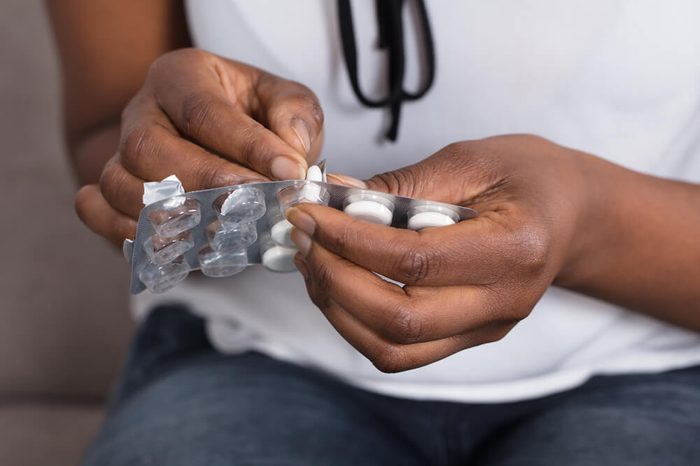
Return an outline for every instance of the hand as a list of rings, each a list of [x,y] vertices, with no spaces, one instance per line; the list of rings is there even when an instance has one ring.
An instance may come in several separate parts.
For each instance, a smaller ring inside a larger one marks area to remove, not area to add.
[[[501,339],[529,313],[551,283],[573,263],[583,249],[580,238],[585,238],[582,223],[587,205],[582,165],[593,158],[533,136],[508,136],[453,144],[415,165],[374,177],[366,182],[335,177],[352,185],[414,198],[421,198],[472,207],[479,211],[479,217],[450,226],[413,231],[380,226],[353,219],[331,208],[303,203],[287,211],[288,220],[296,226],[292,236],[300,251],[295,261],[305,280],[309,295],[340,334],[384,372],[402,371],[428,364],[467,348]],[[405,284],[403,288],[381,279],[373,271]]]
[[[166,54],[153,63],[143,86],[122,113],[120,149],[105,167],[98,185],[87,185],[76,196],[76,210],[83,221],[94,231],[119,244],[126,238],[134,238],[137,217],[142,207],[143,181],[158,181],[171,174],[178,175],[186,190],[196,190],[270,179],[303,178],[308,163],[316,159],[320,151],[323,138],[323,116],[318,100],[308,88],[244,64],[225,59],[197,49],[183,49]]]

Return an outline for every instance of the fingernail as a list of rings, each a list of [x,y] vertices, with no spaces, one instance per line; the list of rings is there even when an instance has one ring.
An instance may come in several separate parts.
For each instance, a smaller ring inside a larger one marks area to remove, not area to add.
[[[299,164],[288,157],[280,156],[272,161],[270,169],[272,176],[280,180],[293,179],[303,179],[305,176],[305,169]]]
[[[339,184],[351,187],[366,189],[368,185],[363,181],[346,175],[334,174],[328,174],[326,179],[329,179],[329,182],[333,183],[333,178],[338,182],[334,184]]]
[[[309,152],[311,147],[311,143],[310,134],[307,126],[305,122],[299,118],[293,118],[291,123],[292,129],[296,134],[302,145],[305,153]]]
[[[304,261],[298,258],[295,261],[295,265],[305,280],[308,280],[309,276],[309,271]]]
[[[309,235],[302,231],[298,229],[294,229],[291,234],[291,238],[293,243],[297,246],[302,257],[306,257],[309,252],[311,247],[312,241]]]
[[[299,230],[305,233],[309,236],[313,236],[316,226],[316,224],[313,218],[308,214],[302,211],[298,207],[293,207],[288,209],[286,213],[287,220],[295,226]]]

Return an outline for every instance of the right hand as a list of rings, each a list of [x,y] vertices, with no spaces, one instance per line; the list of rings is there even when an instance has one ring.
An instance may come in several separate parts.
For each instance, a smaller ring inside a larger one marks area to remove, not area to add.
[[[318,157],[323,141],[323,114],[316,96],[305,86],[273,75],[259,69],[196,49],[182,49],[165,54],[153,63],[142,87],[122,113],[119,151],[110,159],[103,170],[99,185],[85,185],[76,195],[76,211],[84,223],[92,230],[118,245],[126,238],[134,239],[137,219],[142,206],[143,182],[158,181],[172,174],[177,175],[187,191],[204,189],[256,181],[303,178],[308,165]]]

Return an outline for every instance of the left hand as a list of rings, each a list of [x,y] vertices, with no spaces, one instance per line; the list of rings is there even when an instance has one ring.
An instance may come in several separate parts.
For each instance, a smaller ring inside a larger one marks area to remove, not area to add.
[[[353,219],[334,209],[305,203],[288,210],[288,220],[296,226],[292,236],[300,251],[295,262],[305,279],[309,296],[340,334],[385,373],[412,369],[436,361],[461,350],[501,339],[530,312],[552,282],[565,274],[585,251],[586,234],[583,219],[587,216],[589,187],[584,176],[586,164],[598,159],[533,136],[506,136],[453,144],[414,165],[374,177],[366,182],[353,182],[373,190],[473,207],[481,214],[476,218],[450,226],[413,231],[376,225]],[[386,282],[373,271],[407,285],[402,287]]]

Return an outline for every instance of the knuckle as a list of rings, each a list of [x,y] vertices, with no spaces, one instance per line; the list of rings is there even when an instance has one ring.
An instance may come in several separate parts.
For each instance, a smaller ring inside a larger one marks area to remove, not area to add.
[[[207,124],[212,114],[212,102],[207,96],[199,94],[191,95],[182,100],[180,118],[182,127],[180,128],[185,134],[195,137],[200,134]]]
[[[137,167],[143,158],[154,157],[158,155],[158,138],[152,126],[140,125],[135,125],[125,130],[122,135],[120,143],[120,153],[123,163],[129,167]]]
[[[324,262],[316,263],[312,273],[315,283],[318,292],[324,293],[330,289],[333,286],[335,275],[331,267]]]
[[[107,164],[101,175],[99,185],[102,193],[107,202],[113,205],[116,200],[124,199],[126,197],[127,189],[127,175],[125,171],[118,169],[117,164],[112,162]]]
[[[385,337],[395,343],[404,345],[418,342],[423,340],[426,330],[425,320],[422,315],[406,303],[400,303],[390,314],[390,318],[386,327],[383,331]]]
[[[424,281],[436,268],[436,258],[431,254],[427,248],[417,247],[412,247],[404,250],[401,255],[396,266],[396,269],[402,281],[412,284],[419,284]]]
[[[268,159],[272,159],[272,151],[266,141],[260,137],[259,127],[256,125],[249,125],[239,129],[237,136],[239,140],[239,153],[237,154],[244,165],[254,169],[259,168],[260,160]]]
[[[356,245],[360,243],[360,230],[358,227],[356,220],[352,219],[351,221],[345,223],[338,235],[331,236],[328,238],[330,248],[341,255],[345,255],[347,251],[351,250],[356,247]]]
[[[447,145],[437,153],[444,154],[450,157],[457,157],[461,156],[464,152],[469,143],[464,141],[454,142]]]
[[[318,291],[317,287],[307,283],[307,292],[313,304],[319,309],[324,312],[328,309],[330,304],[329,299],[327,295]]]
[[[404,371],[412,368],[405,353],[401,348],[388,344],[382,344],[375,349],[369,357],[370,360],[377,369],[384,373],[395,373]]]
[[[152,62],[149,68],[149,76],[157,77],[170,75],[174,69],[182,65],[183,63],[194,64],[203,62],[211,58],[213,54],[197,48],[181,48],[183,49],[172,50],[161,55]]]
[[[506,337],[516,322],[508,321],[494,326],[488,331],[483,335],[483,339],[482,343],[487,343],[496,342],[501,340]]]
[[[547,233],[539,228],[530,226],[518,229],[511,233],[511,237],[509,242],[512,249],[512,256],[516,263],[518,269],[534,276],[541,275],[546,268],[549,262],[550,244]]]
[[[194,177],[196,189],[205,189],[220,186],[219,184],[222,180],[222,176],[215,163],[205,160],[203,160],[194,167]]]
[[[323,123],[324,119],[323,111],[317,97],[310,89],[303,85],[298,83],[294,83],[298,86],[298,91],[292,100],[291,103],[294,108],[302,109],[304,112],[309,114],[312,118],[314,123],[320,127]]]

